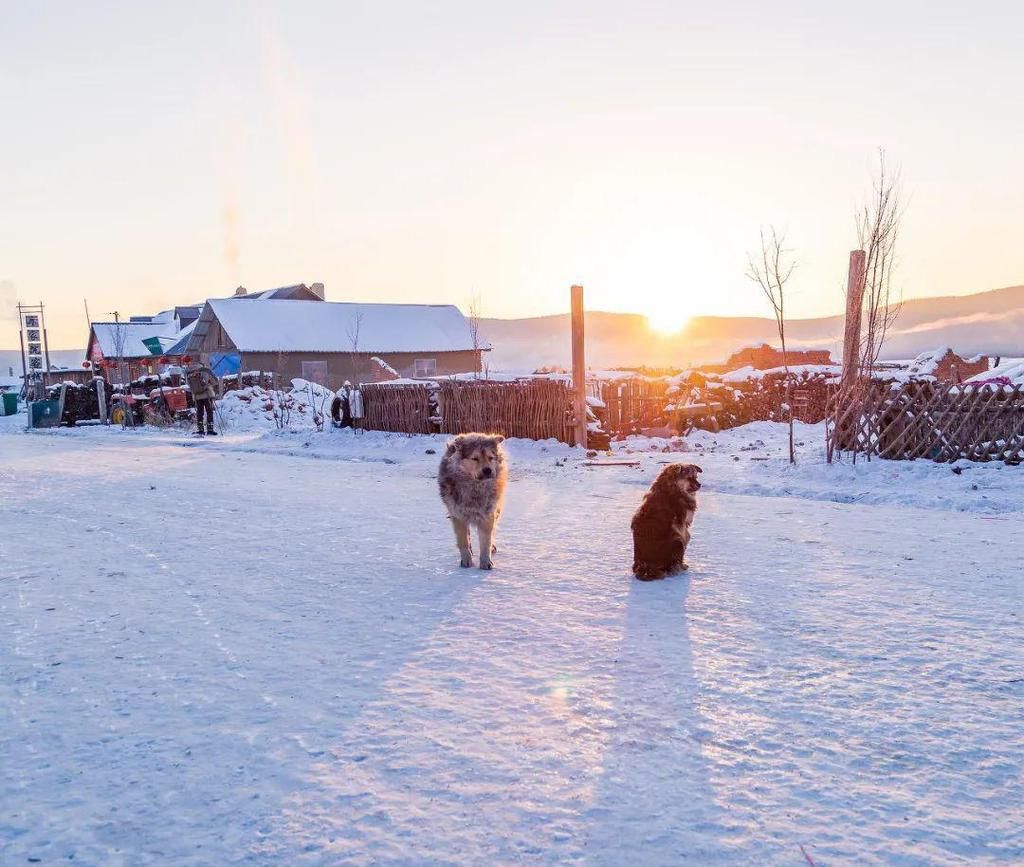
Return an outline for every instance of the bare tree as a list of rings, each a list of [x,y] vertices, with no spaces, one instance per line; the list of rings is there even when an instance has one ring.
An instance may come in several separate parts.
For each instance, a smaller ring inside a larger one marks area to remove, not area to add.
[[[470,299],[468,306],[468,321],[476,369],[474,372],[477,379],[483,371],[485,380],[487,377],[487,368],[482,362],[481,339],[480,334],[481,312],[481,300],[478,292],[474,292]]]
[[[347,326],[346,329],[350,344],[350,354],[352,378],[356,386],[360,385],[361,359],[359,349],[363,318],[363,312],[357,310],[353,319]]]
[[[123,415],[122,422],[122,427],[135,426],[134,406],[129,397],[131,390],[130,383],[131,379],[130,364],[125,362],[124,353],[127,340],[127,331],[125,324],[121,322],[119,313],[116,311],[111,314],[115,317],[111,334],[116,366],[116,375],[121,381]]]
[[[899,173],[891,174],[887,169],[884,149],[880,149],[877,174],[874,179],[871,199],[856,216],[859,245],[865,252],[864,290],[861,347],[861,374],[868,378],[879,358],[890,329],[900,313],[902,302],[901,291],[892,287],[892,275],[896,261],[895,254],[902,216]]]
[[[791,375],[789,367],[786,341],[785,288],[797,265],[792,258],[792,251],[784,247],[785,236],[778,233],[772,225],[767,235],[763,228],[760,234],[761,246],[760,255],[748,255],[747,276],[760,287],[772,307],[776,322],[781,348],[785,373],[785,409],[789,431],[789,461],[795,464],[793,417],[791,401]]]
[[[864,253],[863,294],[861,305],[861,331],[859,341],[859,361],[855,371],[844,371],[843,384],[836,398],[826,431],[826,446],[827,460],[832,461],[836,450],[850,449],[856,459],[858,444],[855,433],[856,421],[863,413],[872,381],[872,374],[882,352],[889,333],[902,308],[902,294],[892,281],[896,260],[896,247],[900,231],[903,212],[899,173],[888,170],[884,149],[880,149],[877,171],[873,179],[871,196],[867,204],[854,215],[859,247]]]

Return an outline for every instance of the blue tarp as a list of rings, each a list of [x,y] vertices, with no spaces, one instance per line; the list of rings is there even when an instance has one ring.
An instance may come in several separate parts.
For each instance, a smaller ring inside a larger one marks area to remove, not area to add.
[[[237,374],[240,372],[241,363],[240,354],[234,353],[212,353],[210,357],[210,367],[213,373],[220,377]]]

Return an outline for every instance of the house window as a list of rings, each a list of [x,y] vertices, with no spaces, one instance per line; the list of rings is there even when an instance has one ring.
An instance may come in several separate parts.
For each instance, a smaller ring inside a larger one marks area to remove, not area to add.
[[[216,344],[218,348],[223,348],[227,345],[226,340],[225,333],[222,325],[218,321],[217,326],[216,336],[217,344]]]
[[[317,361],[302,361],[302,378],[306,380],[326,387],[328,373],[326,360],[319,360]]]
[[[427,359],[416,359],[414,365],[414,376],[417,378],[426,378],[435,376],[437,372],[437,366],[436,359],[431,358]]]

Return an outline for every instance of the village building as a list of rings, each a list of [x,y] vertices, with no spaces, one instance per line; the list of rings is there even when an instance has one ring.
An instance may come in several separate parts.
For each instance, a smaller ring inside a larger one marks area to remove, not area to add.
[[[171,309],[153,317],[134,317],[128,321],[102,322],[92,322],[86,352],[86,360],[96,372],[105,375],[110,382],[126,382],[156,372],[163,350],[171,346],[180,338],[180,321]],[[195,323],[193,318],[188,326]]]
[[[783,367],[788,363],[791,367],[803,365],[834,365],[829,351],[816,349],[800,350],[787,349],[785,353],[767,344],[761,344],[756,346],[746,347],[733,353],[724,364],[702,365],[700,369],[708,373],[726,373],[748,367],[757,370],[770,370]]]
[[[206,361],[220,375],[251,371],[272,372],[285,381],[299,377],[337,390],[346,380],[354,383],[393,378],[422,378],[480,371],[482,353],[491,347],[478,339],[471,322],[453,305],[318,302],[314,305],[301,300],[275,300],[271,303],[234,298],[208,301],[183,348],[186,353]]]
[[[344,381],[368,382],[399,378],[419,378],[480,371],[482,352],[491,348],[477,339],[468,319],[452,305],[363,304],[326,302],[323,283],[297,284],[252,293],[239,286],[230,298],[213,299],[197,304],[176,306],[152,316],[131,316],[127,321],[91,322],[84,373],[91,376],[93,371],[115,383],[128,382],[157,373],[192,356],[209,364],[220,377],[253,370],[276,374],[284,381],[300,377],[337,389]]]
[[[907,372],[912,378],[934,377],[937,381],[958,383],[989,371],[990,361],[988,356],[980,355],[965,359],[947,346],[919,354],[910,365]]]
[[[86,354],[87,375],[91,377],[93,370],[113,382],[129,382],[158,372],[169,363],[178,363],[207,302],[177,306],[153,315],[131,315],[127,321],[91,322]],[[243,287],[237,287],[233,297],[250,301],[289,300],[324,301],[324,287],[322,283],[298,284],[250,293]]]

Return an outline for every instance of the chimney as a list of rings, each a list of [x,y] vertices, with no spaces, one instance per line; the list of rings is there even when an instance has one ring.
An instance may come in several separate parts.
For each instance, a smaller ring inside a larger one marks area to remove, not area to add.
[[[247,290],[242,286],[238,286],[234,293],[234,297],[243,297],[247,295]]]
[[[325,288],[323,282],[316,282],[311,284],[309,288],[320,300],[325,300]]]

